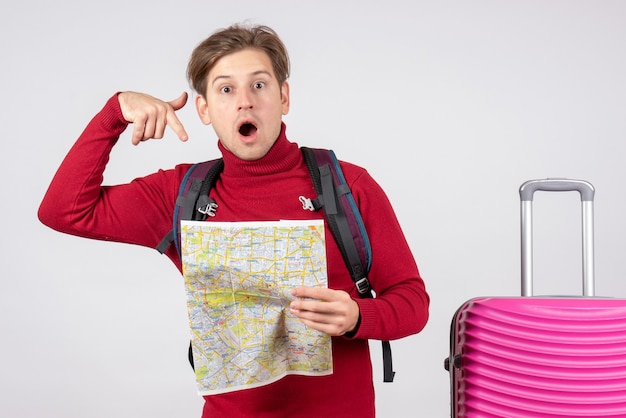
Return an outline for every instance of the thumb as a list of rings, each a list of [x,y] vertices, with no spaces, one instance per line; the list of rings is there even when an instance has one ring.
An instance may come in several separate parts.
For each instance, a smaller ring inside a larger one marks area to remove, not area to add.
[[[173,100],[168,102],[172,107],[175,111],[176,111],[182,108],[186,103],[188,98],[188,94],[184,91],[179,97]]]

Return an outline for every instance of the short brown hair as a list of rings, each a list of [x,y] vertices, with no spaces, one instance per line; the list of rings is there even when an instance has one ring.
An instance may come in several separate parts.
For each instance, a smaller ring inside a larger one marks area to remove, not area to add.
[[[288,79],[290,68],[289,57],[285,46],[273,29],[265,25],[247,26],[240,24],[236,24],[227,28],[219,30],[197,45],[190,58],[187,69],[187,77],[192,88],[201,95],[205,95],[207,86],[207,76],[218,60],[227,55],[248,48],[258,49],[266,53],[270,58],[276,78],[281,86]]]

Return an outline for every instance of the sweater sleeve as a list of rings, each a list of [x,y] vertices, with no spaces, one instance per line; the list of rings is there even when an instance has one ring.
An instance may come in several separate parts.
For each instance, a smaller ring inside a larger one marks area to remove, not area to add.
[[[145,177],[136,179],[126,184],[111,186],[102,185],[106,166],[112,149],[127,126],[127,122],[123,118],[116,95],[109,99],[104,107],[90,122],[67,154],[57,171],[39,207],[38,216],[42,223],[58,231],[82,237],[140,245],[154,248],[171,227],[171,217],[177,191],[177,170],[160,171]]]
[[[428,321],[430,300],[413,255],[390,202],[384,191],[372,177],[363,168],[357,171],[356,177],[350,182],[349,173],[354,174],[357,167],[348,165],[344,169],[365,225],[372,249],[372,262],[368,278],[376,294],[375,298],[361,298],[355,299],[359,305],[361,318],[359,327],[353,338],[392,340],[419,333]]]

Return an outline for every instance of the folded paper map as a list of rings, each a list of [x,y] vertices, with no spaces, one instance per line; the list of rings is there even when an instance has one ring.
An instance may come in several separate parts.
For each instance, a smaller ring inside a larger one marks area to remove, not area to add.
[[[327,334],[308,328],[297,318],[289,313],[289,304],[294,298],[290,291],[297,286],[327,287],[326,253],[323,220],[303,221],[251,222],[220,223],[214,222],[181,221],[181,249],[196,378],[200,395],[209,395],[255,387],[275,382],[288,374],[325,375],[332,373],[331,339]]]

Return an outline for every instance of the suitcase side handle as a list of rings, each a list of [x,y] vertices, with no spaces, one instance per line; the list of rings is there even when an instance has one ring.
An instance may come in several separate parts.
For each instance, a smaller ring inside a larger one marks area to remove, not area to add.
[[[519,190],[521,201],[521,296],[533,296],[532,225],[532,205],[534,192],[539,190],[544,191],[578,191],[581,197],[582,209],[582,271],[583,281],[582,292],[583,296],[594,296],[594,253],[593,244],[594,240],[593,205],[595,190],[591,183],[583,180],[574,180],[562,178],[550,178],[539,180],[529,180],[522,184]]]

